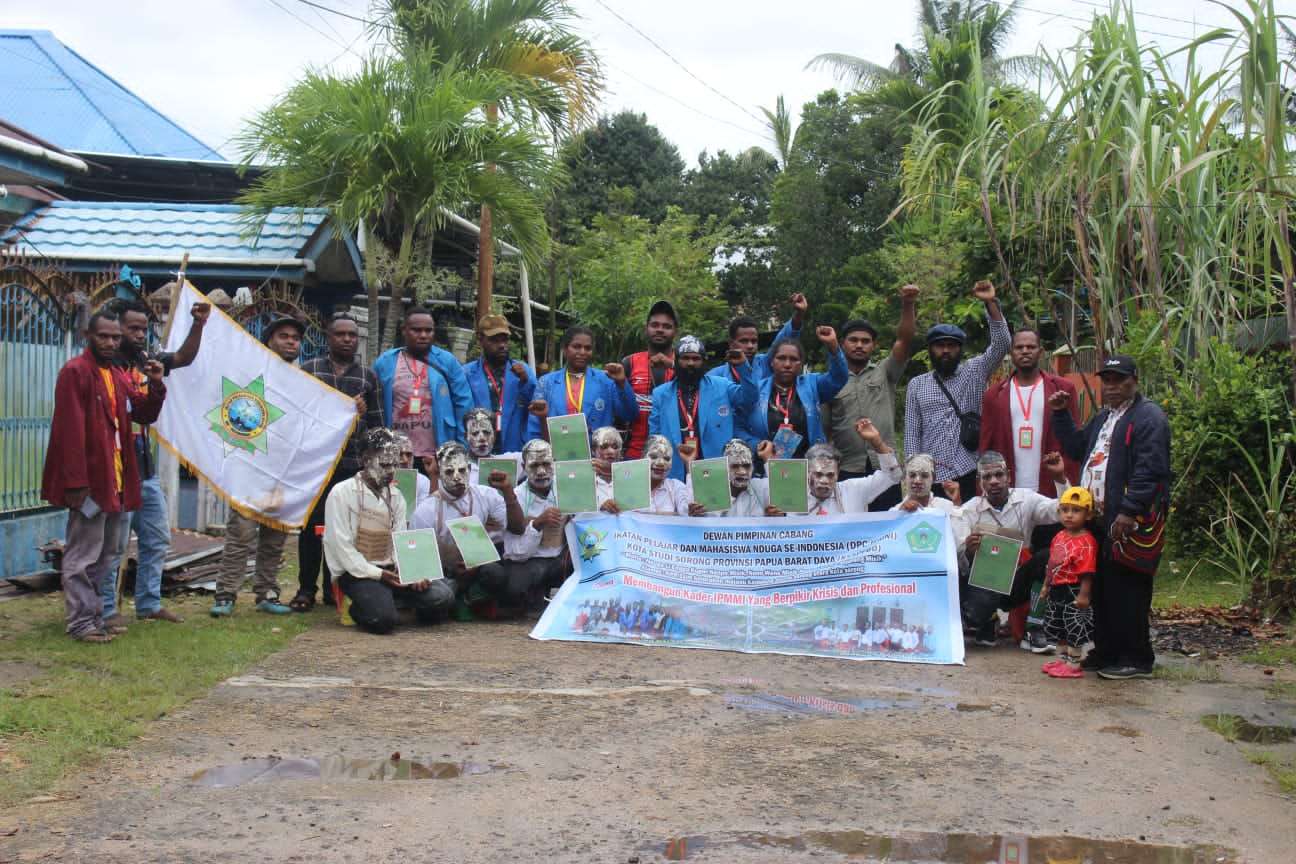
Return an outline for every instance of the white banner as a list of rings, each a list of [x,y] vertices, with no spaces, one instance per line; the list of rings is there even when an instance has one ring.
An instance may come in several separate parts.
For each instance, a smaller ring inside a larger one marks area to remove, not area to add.
[[[190,366],[174,370],[167,378],[167,395],[161,415],[154,428],[160,440],[238,511],[269,526],[286,530],[301,528],[337,463],[358,417],[353,400],[275,354],[214,305],[196,358]],[[184,343],[192,325],[191,305],[207,298],[185,281],[164,350],[175,351]]]

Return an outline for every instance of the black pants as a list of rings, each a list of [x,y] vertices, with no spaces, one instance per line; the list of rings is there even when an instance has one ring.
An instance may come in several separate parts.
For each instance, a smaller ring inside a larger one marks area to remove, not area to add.
[[[889,510],[903,499],[901,485],[896,483],[884,491],[868,505],[868,512],[884,512]],[[838,476],[840,480],[854,479],[869,476],[875,472],[870,465],[870,470],[863,472],[840,470]]]
[[[298,579],[299,583],[298,594],[314,597],[319,581],[321,569],[323,570],[323,600],[325,604],[332,603],[331,576],[327,567],[322,567],[323,561],[322,537],[317,535],[317,529],[323,526],[325,519],[325,508],[327,497],[334,487],[348,478],[340,469],[329,480],[311,512],[307,522],[299,534],[298,545],[299,570]]]
[[[960,565],[960,604],[965,628],[974,629],[988,622],[997,610],[1008,611],[1029,601],[1031,588],[1037,582],[1042,581],[1049,554],[1047,548],[1033,554],[1030,559],[1017,568],[1010,593],[1004,595],[968,584],[971,566]]]
[[[1155,658],[1150,639],[1149,619],[1153,593],[1153,575],[1140,572],[1113,562],[1104,555],[1094,579],[1092,590],[1092,606],[1094,610],[1094,653],[1100,666],[1132,666],[1147,670],[1153,667]]]
[[[559,585],[567,574],[565,556],[538,557],[523,561],[500,561],[480,567],[477,572],[477,583],[497,601],[509,605],[521,605],[526,603],[532,593]]]
[[[399,622],[398,609],[413,608],[418,622],[424,624],[434,623],[444,617],[453,605],[455,593],[455,583],[452,579],[435,580],[424,591],[417,591],[412,588],[394,588],[378,580],[357,578],[345,573],[338,578],[339,586],[351,601],[350,615],[358,627],[371,633],[384,634],[391,632]]]

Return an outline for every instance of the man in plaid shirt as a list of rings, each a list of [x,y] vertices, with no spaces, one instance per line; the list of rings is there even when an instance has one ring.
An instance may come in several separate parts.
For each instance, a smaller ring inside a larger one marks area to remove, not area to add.
[[[935,462],[935,480],[939,484],[952,479],[959,483],[962,500],[967,501],[976,496],[976,453],[960,443],[960,414],[978,416],[988,380],[1011,348],[1011,333],[997,301],[994,285],[984,279],[974,286],[972,294],[985,304],[989,320],[990,345],[983,354],[961,363],[966,333],[953,324],[938,324],[929,329],[926,341],[933,370],[910,380],[907,389],[904,425],[905,455],[930,454]]]
[[[336,484],[354,476],[361,468],[361,453],[367,431],[384,426],[377,382],[374,373],[356,360],[359,338],[358,323],[347,313],[338,313],[331,318],[327,331],[327,355],[309,360],[301,364],[301,368],[335,389],[354,398],[359,418],[343,454],[327,484],[318,498],[307,522],[299,536],[299,588],[289,607],[303,613],[313,608],[323,557],[322,539],[317,534],[317,527],[324,524],[326,499]],[[323,581],[324,602],[330,602],[332,581],[326,569]]]

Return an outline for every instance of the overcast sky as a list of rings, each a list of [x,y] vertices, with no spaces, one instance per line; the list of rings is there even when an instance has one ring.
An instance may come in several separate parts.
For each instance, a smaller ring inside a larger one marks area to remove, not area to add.
[[[822,51],[850,53],[882,63],[890,61],[895,43],[916,44],[914,6],[912,0],[795,0],[573,0],[579,27],[592,42],[605,64],[608,84],[601,108],[608,113],[627,108],[645,113],[679,149],[690,165],[702,149],[738,151],[754,145],[770,147],[759,110],[782,93],[795,117],[801,105],[835,83],[828,71],[805,71],[806,62]],[[49,29],[65,43],[230,159],[239,155],[229,141],[249,115],[271,103],[308,66],[349,69],[366,50],[365,25],[293,0],[45,0],[37,4],[5,0],[2,27]],[[1066,47],[1099,4],[1093,0],[1027,0],[1008,53],[1031,53],[1040,43],[1053,52]],[[1135,15],[1148,40],[1177,47],[1213,25],[1229,23],[1227,12],[1206,0],[1137,0]],[[369,16],[370,0],[318,0],[322,5],[360,17]]]

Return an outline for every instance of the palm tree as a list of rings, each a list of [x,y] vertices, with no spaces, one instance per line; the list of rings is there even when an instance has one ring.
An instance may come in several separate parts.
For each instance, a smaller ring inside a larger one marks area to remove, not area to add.
[[[790,115],[786,108],[783,94],[777,97],[774,111],[763,107],[759,108],[766,118],[766,124],[772,140],[775,145],[781,168],[786,169],[795,141],[795,132]]]
[[[486,112],[492,122],[500,115],[545,127],[553,143],[591,121],[602,80],[601,66],[589,43],[569,27],[574,14],[566,0],[383,0],[378,23],[401,53],[427,52],[438,62],[470,70],[490,71],[511,78],[511,91],[505,100],[487,105]],[[477,318],[489,313],[493,288],[494,256],[492,206],[481,201],[478,276]]]
[[[542,204],[561,170],[533,127],[509,121],[488,122],[484,107],[518,98],[516,79],[493,71],[459,68],[415,51],[401,57],[376,56],[366,60],[358,72],[345,78],[312,70],[275,104],[257,114],[236,142],[245,166],[257,163],[270,166],[239,199],[250,211],[251,228],[258,228],[274,206],[323,207],[349,232],[363,226],[369,242],[384,242],[396,263],[388,317],[379,340],[378,279],[368,279],[369,335],[372,350],[394,341],[400,304],[415,269],[414,248],[442,225],[446,214],[476,201],[493,208],[509,226],[531,263],[541,261],[549,240]]]

